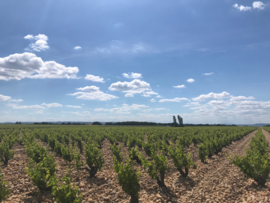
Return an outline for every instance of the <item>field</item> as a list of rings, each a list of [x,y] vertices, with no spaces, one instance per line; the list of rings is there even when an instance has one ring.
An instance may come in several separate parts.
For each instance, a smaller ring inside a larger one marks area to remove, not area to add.
[[[164,127],[118,127],[96,126],[10,125],[0,125],[1,148],[0,149],[2,161],[1,168],[2,177],[0,193],[1,199],[6,188],[10,191],[3,202],[121,202],[270,202],[270,179],[267,172],[265,185],[253,178],[247,178],[241,170],[229,158],[235,155],[246,155],[246,149],[253,151],[257,150],[267,155],[267,164],[263,167],[269,168],[268,158],[270,139],[270,128],[238,127],[186,127],[182,128]],[[258,172],[260,166],[255,165]],[[257,160],[264,156],[260,155]]]

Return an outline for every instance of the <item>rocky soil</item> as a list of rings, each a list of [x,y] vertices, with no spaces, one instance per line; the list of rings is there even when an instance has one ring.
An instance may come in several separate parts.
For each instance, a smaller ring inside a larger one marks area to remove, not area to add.
[[[174,166],[172,160],[169,158],[170,171],[165,178],[165,182],[167,189],[158,187],[156,181],[151,179],[147,173],[140,165],[136,164],[135,168],[141,171],[139,201],[143,203],[154,202],[236,202],[270,202],[270,178],[267,182],[265,188],[258,186],[252,179],[245,179],[240,170],[229,161],[228,156],[239,154],[245,154],[245,149],[250,141],[255,132],[249,134],[240,140],[223,149],[219,154],[207,159],[207,163],[201,163],[198,157],[198,151],[196,147],[192,146],[186,150],[194,154],[194,160],[198,169],[190,169],[190,173],[188,178],[182,178]],[[108,140],[103,140],[102,150],[105,160],[104,168],[96,174],[95,178],[89,179],[89,173],[85,170],[77,171],[74,167],[72,171],[73,184],[78,186],[83,196],[83,202],[125,202],[129,202],[130,198],[122,189],[118,184],[117,175],[113,169],[113,157],[110,149]],[[13,158],[6,167],[2,166],[2,172],[4,176],[4,180],[8,182],[8,187],[12,192],[4,202],[8,203],[23,202],[55,202],[50,192],[39,193],[37,188],[33,184],[31,179],[25,171],[29,160],[23,146],[15,144],[13,148],[15,154]],[[50,152],[52,156],[55,156],[58,171],[56,175],[60,178],[67,173],[67,165],[63,159]],[[270,145],[270,133],[263,131],[269,143]],[[127,148],[123,147],[123,153],[127,153]],[[49,148],[47,144],[39,141],[40,143]],[[81,157],[85,165],[85,159],[83,155]]]

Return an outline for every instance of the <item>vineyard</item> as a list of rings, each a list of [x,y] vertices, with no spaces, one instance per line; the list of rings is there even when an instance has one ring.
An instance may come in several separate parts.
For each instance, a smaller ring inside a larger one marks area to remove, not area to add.
[[[186,127],[182,128],[164,127],[139,127],[79,126],[0,125],[0,134],[1,173],[0,180],[0,201],[7,202],[59,202],[63,203],[80,202],[218,202],[270,202],[269,178],[270,168],[269,163],[270,127],[261,128],[247,127]]]

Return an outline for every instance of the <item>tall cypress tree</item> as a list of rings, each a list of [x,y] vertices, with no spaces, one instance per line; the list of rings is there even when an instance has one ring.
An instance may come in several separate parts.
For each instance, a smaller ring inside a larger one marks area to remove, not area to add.
[[[174,115],[173,118],[173,122],[175,128],[177,125],[176,117]]]

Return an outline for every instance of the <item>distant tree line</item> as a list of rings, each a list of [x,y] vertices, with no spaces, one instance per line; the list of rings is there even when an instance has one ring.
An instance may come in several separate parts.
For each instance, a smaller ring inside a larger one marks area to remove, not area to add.
[[[16,124],[21,124],[21,121],[17,121],[17,122],[14,123]]]
[[[131,126],[129,125],[134,126],[132,125],[148,126],[172,126],[172,123],[162,123],[148,122],[132,121],[125,121],[123,122],[116,122],[114,123],[110,122],[106,122],[105,125],[128,125]]]
[[[44,122],[36,122],[32,124],[39,125],[85,125],[85,123],[79,123],[73,122],[75,123],[69,122],[66,123],[64,122],[60,124],[58,123]]]

